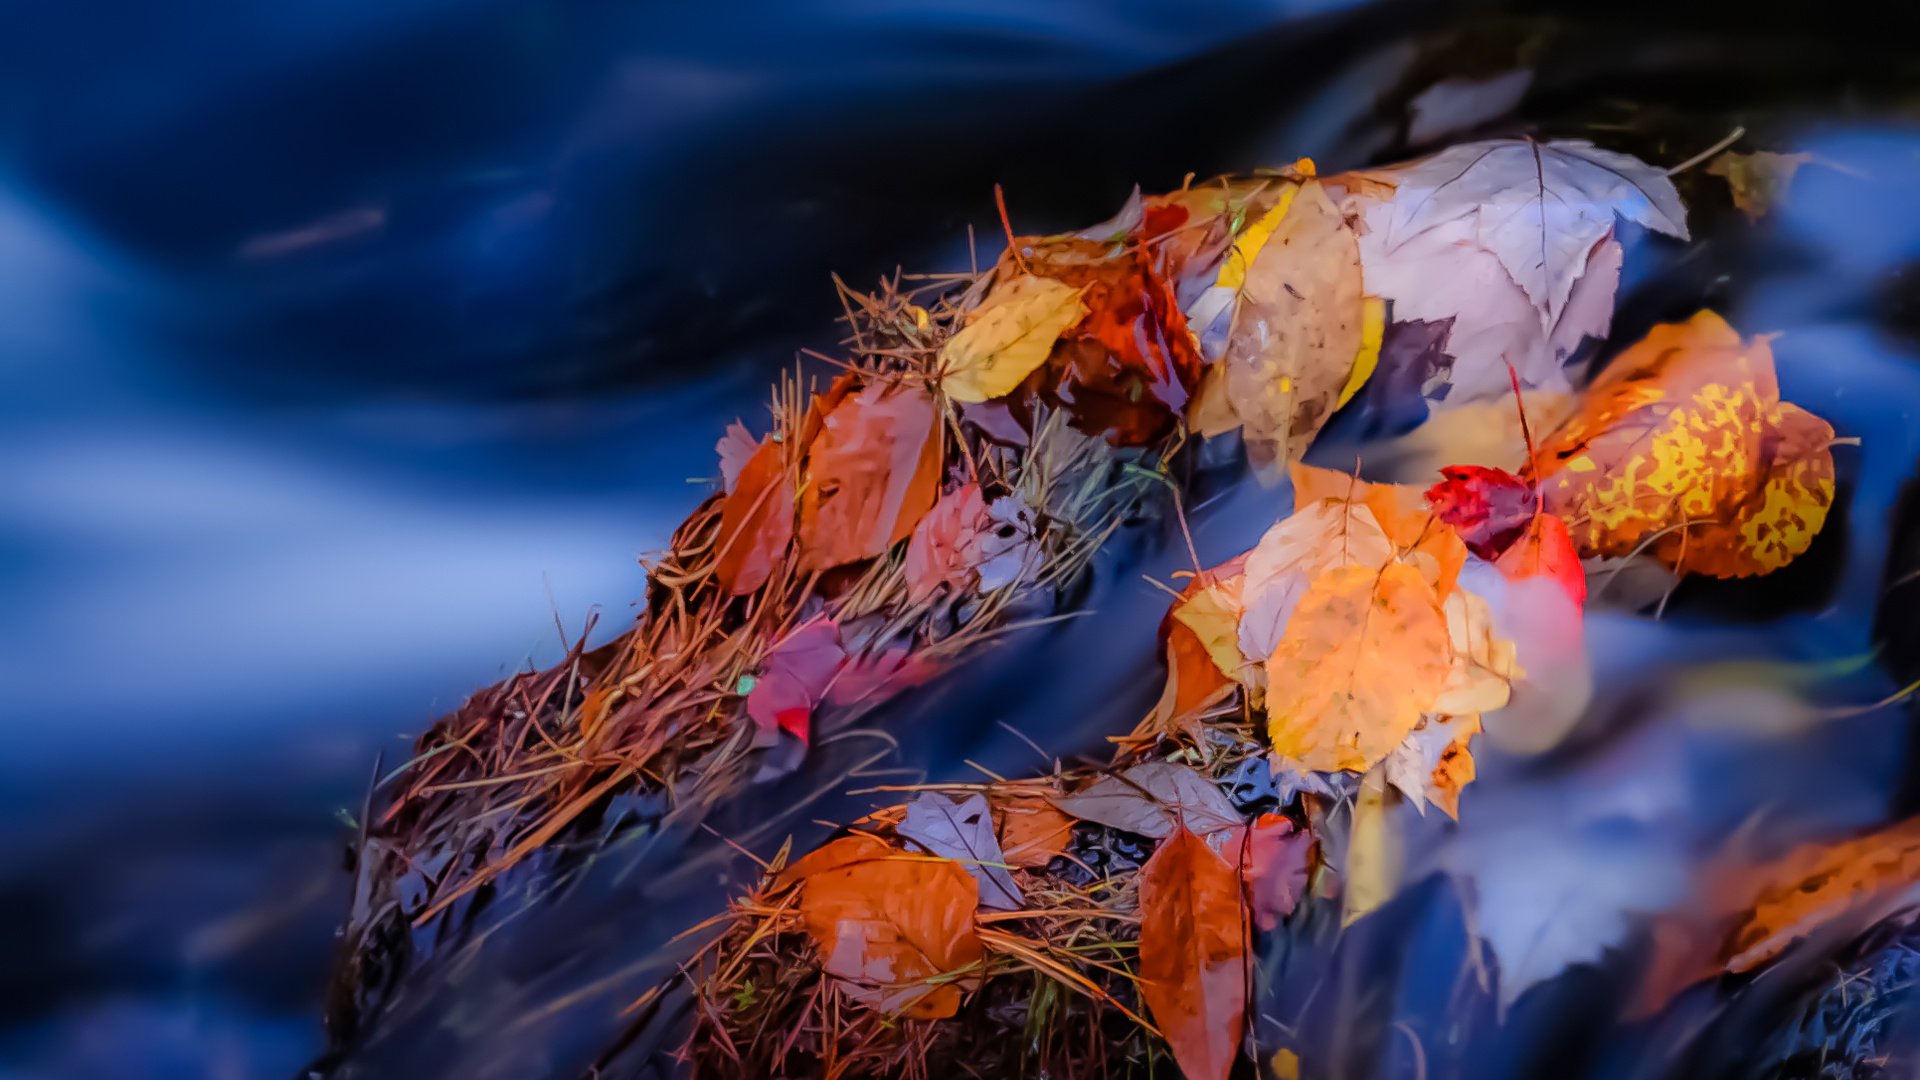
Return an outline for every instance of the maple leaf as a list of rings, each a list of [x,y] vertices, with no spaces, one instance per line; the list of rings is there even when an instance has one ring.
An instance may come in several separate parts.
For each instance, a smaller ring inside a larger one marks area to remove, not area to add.
[[[979,403],[1005,396],[1046,362],[1061,333],[1080,321],[1088,309],[1080,300],[1086,288],[1077,288],[1055,279],[1020,273],[1009,281],[995,285],[964,327],[942,346],[940,386],[947,396],[957,402]]]
[[[1383,777],[1388,784],[1398,789],[1421,814],[1428,803],[1438,806],[1451,818],[1458,819],[1458,801],[1462,789],[1476,777],[1476,766],[1469,747],[1470,739],[1481,731],[1480,715],[1476,713],[1454,716],[1436,713],[1425,717],[1413,733],[1387,756],[1382,765]]]
[[[956,1014],[964,990],[977,986],[984,951],[974,924],[979,894],[975,881],[958,863],[945,859],[896,853],[880,858],[859,858],[872,848],[862,845],[834,860],[824,860],[800,877],[799,913],[822,958],[822,967],[850,997],[890,1015],[919,1019],[941,1019]]]
[[[795,499],[782,445],[768,436],[742,465],[722,504],[716,544],[715,577],[728,595],[743,595],[764,585],[793,536]]]
[[[809,450],[804,486],[799,501],[799,562],[802,569],[821,570],[878,556],[907,536],[936,500],[943,458],[942,438],[933,400],[921,386],[871,384],[832,408],[822,417],[820,434]]]
[[[1225,1080],[1238,1056],[1245,1024],[1247,946],[1237,873],[1196,835],[1182,827],[1160,844],[1141,870],[1139,888],[1141,918],[1139,970],[1140,994],[1187,1080]]]
[[[1449,408],[1499,393],[1509,362],[1529,386],[1564,389],[1563,364],[1583,339],[1607,334],[1624,251],[1613,235],[1616,216],[1685,240],[1684,210],[1666,174],[1630,157],[1577,141],[1496,140],[1458,146],[1406,164],[1334,178],[1328,182],[1347,189],[1347,210],[1361,222],[1361,250],[1368,291],[1394,301],[1394,319],[1448,325],[1445,364],[1418,351],[1395,352],[1393,364],[1418,364],[1411,372],[1383,364],[1382,378],[1398,385],[1417,384],[1436,405]]]
[[[764,658],[746,695],[746,710],[756,725],[755,746],[772,746],[781,730],[795,736],[803,745],[809,742],[813,710],[820,704],[846,659],[834,621],[822,618],[806,624],[781,639]]]
[[[981,907],[1015,911],[1022,906],[1024,896],[1006,868],[1007,860],[996,837],[987,797],[977,793],[957,801],[933,792],[924,792],[907,804],[904,818],[894,831],[899,837],[913,842],[931,854],[951,859],[963,866],[978,882]]]
[[[1131,767],[1118,775],[1104,775],[1076,794],[1051,797],[1052,804],[1073,817],[1153,838],[1166,837],[1181,827],[1204,834],[1244,823],[1232,802],[1212,780],[1191,767],[1163,762],[1149,762]]]
[[[1817,417],[1780,400],[1770,348],[1765,337],[1746,341],[1712,311],[1702,311],[1686,323],[1657,325],[1645,339],[1625,351],[1591,386],[1584,407],[1541,444],[1538,476],[1549,510],[1564,520],[1582,555],[1626,556],[1651,543],[1651,553],[1675,569],[1729,578],[1776,570],[1806,550],[1824,523],[1833,495],[1832,428]]]
[[[1023,799],[1009,800],[995,808],[1001,811],[999,842],[1008,864],[1025,868],[1042,867],[1064,852],[1071,838],[1073,819],[1044,799]]]
[[[1472,553],[1484,559],[1495,560],[1521,536],[1531,524],[1539,505],[1539,493],[1533,485],[1501,469],[1476,466],[1450,465],[1442,468],[1443,480],[1429,488],[1426,495],[1435,515],[1454,529]]]
[[[1385,309],[1364,295],[1358,240],[1320,183],[1307,180],[1295,196],[1270,213],[1278,219],[1246,270],[1222,364],[1226,399],[1241,423],[1250,455],[1258,466],[1297,459],[1335,410],[1359,388],[1377,358]]]
[[[1445,686],[1451,665],[1447,626],[1430,584],[1412,566],[1392,562],[1379,570],[1352,565],[1323,573],[1306,592],[1267,665],[1269,736],[1276,753],[1302,770],[1366,772],[1410,734]]]
[[[1383,230],[1388,250],[1428,230],[1469,217],[1473,220],[1475,243],[1496,255],[1507,272],[1539,309],[1537,317],[1544,330],[1557,323],[1594,247],[1612,232],[1616,216],[1683,240],[1688,238],[1684,208],[1666,173],[1626,154],[1600,149],[1583,140],[1540,142],[1528,138],[1461,144],[1411,163],[1368,174],[1395,184],[1394,209]]]

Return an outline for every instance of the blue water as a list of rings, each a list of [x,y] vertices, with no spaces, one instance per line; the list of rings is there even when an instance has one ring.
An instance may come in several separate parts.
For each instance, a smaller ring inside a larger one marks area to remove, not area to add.
[[[0,8],[0,651],[0,1077],[286,1076],[320,1050],[320,994],[345,887],[337,810],[356,814],[375,761],[476,688],[523,664],[551,662],[597,610],[601,639],[625,626],[644,579],[636,556],[661,545],[713,471],[712,440],[804,346],[832,347],[830,270],[859,284],[891,269],[965,265],[967,226],[992,237],[991,184],[1002,181],[1025,228],[1104,218],[1132,187],[1314,153],[1339,166],[1384,150],[1395,134],[1374,103],[1419,62],[1407,40],[1462,18],[1456,4],[1217,2],[643,5],[428,2],[81,6],[17,0]],[[1653,33],[1626,7],[1618,77],[1577,73],[1546,83],[1530,106],[1544,116],[1603,91],[1722,109],[1764,104],[1839,169],[1809,169],[1765,244],[1708,235],[1686,259],[1630,267],[1621,332],[1710,301],[1744,327],[1789,330],[1777,347],[1787,394],[1867,441],[1844,465],[1847,526],[1775,635],[1786,652],[1863,650],[1892,552],[1894,505],[1920,451],[1909,267],[1920,254],[1920,136],[1879,110],[1808,96],[1884,44],[1857,29],[1828,43],[1783,23],[1728,45],[1716,14]],[[1202,531],[1223,552],[1245,547],[1261,522],[1253,511]],[[960,731],[936,748],[957,759],[982,738]],[[1871,777],[1869,801],[1899,781],[1891,765]]]

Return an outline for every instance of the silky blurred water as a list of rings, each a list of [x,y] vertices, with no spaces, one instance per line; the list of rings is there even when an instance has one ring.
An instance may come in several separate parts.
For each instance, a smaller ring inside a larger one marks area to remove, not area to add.
[[[356,813],[375,762],[474,689],[525,663],[551,662],[597,609],[601,638],[625,626],[644,579],[635,556],[662,543],[713,472],[712,440],[804,346],[832,348],[830,271],[859,284],[892,269],[965,265],[969,224],[992,253],[991,184],[1005,183],[1023,229],[1105,218],[1131,188],[1313,153],[1335,168],[1394,150],[1427,43],[1473,37],[1489,5],[1218,0],[1214,2],[654,5],[433,2],[79,6],[18,1],[0,8],[0,461],[0,1001],[0,1077],[286,1076],[320,1050],[319,997],[344,890],[338,810]],[[1712,302],[1745,330],[1778,329],[1782,388],[1866,444],[1840,456],[1845,509],[1810,565],[1763,594],[1702,588],[1676,598],[1676,620],[1764,617],[1756,651],[1814,659],[1867,651],[1890,560],[1912,557],[1892,523],[1920,446],[1911,265],[1920,253],[1919,136],[1903,123],[1912,64],[1868,23],[1817,30],[1720,4],[1686,12],[1619,4],[1594,13],[1567,68],[1539,77],[1520,121],[1593,114],[1600,99],[1729,119],[1748,109],[1841,168],[1809,168],[1769,231],[1707,230],[1692,250],[1639,257],[1623,283],[1620,336]],[[1893,723],[1866,736],[1877,757],[1836,813],[1870,818],[1901,782],[1902,729]],[[1222,555],[1247,545],[1274,515],[1271,502],[1246,492],[1198,525],[1200,544]],[[963,727],[919,747],[917,764],[1012,760],[1029,752],[1002,733]],[[1138,632],[1084,630],[1051,647],[1068,661],[1144,641],[1151,619]],[[1069,693],[1034,709],[1080,710],[1081,732],[1115,729]],[[1130,583],[1103,610],[1145,610],[1159,601]]]

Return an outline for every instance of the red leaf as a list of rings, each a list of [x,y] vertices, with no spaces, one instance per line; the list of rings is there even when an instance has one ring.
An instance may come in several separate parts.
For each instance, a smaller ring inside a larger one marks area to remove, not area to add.
[[[1049,364],[1052,382],[1046,392],[1068,410],[1074,427],[1084,432],[1103,435],[1115,446],[1142,445],[1170,433],[1199,380],[1202,363],[1183,312],[1153,249],[1140,242],[1139,230],[1123,244],[1073,235],[1021,238],[1018,243],[1032,272],[1084,289],[1082,300],[1089,314],[1060,337]]]
[[[747,458],[722,505],[714,570],[718,582],[729,595],[741,595],[760,588],[770,577],[774,563],[785,552],[794,530],[794,496],[781,445],[769,437]]]
[[[1521,535],[1493,563],[1511,581],[1545,575],[1557,581],[1577,604],[1584,604],[1587,593],[1585,572],[1565,524],[1558,516],[1543,513],[1535,516]]]
[[[755,744],[765,746],[777,741],[776,732],[784,730],[808,744],[813,710],[820,703],[846,659],[833,621],[821,618],[789,634],[764,659],[746,700],[747,713],[757,726]]]
[[[806,483],[800,499],[799,552],[802,569],[821,570],[878,556],[907,536],[936,500],[944,451],[934,403],[923,386],[891,387],[876,382],[825,412],[818,438],[808,450]]]
[[[1238,1056],[1245,1021],[1247,944],[1241,909],[1239,875],[1195,834],[1181,828],[1160,844],[1141,872],[1139,888],[1141,918],[1139,970],[1141,995],[1187,1080],[1225,1080]]]
[[[1435,515],[1454,528],[1471,552],[1484,559],[1494,560],[1524,533],[1540,505],[1537,489],[1520,478],[1496,467],[1451,465],[1441,468],[1444,479],[1429,489],[1426,495]]]

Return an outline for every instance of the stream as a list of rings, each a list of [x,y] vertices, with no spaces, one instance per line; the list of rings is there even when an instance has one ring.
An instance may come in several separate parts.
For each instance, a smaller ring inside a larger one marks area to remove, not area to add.
[[[1489,851],[1591,898],[1645,888],[1757,817],[1780,839],[1869,824],[1916,808],[1907,711],[1885,709],[1769,742],[1742,728],[1764,700],[1689,693],[1688,671],[1730,661],[1847,667],[1819,690],[1824,706],[1871,702],[1920,676],[1920,505],[1908,497],[1920,451],[1920,64],[1870,13],[1825,27],[1744,5],[1084,0],[577,6],[411,0],[284,6],[222,3],[187,16],[121,0],[108,9],[30,3],[0,8],[0,451],[0,718],[0,1080],[298,1076],[327,1049],[319,1018],[348,881],[342,855],[379,760],[391,768],[432,718],[519,666],[552,664],[587,627],[599,642],[629,624],[652,551],[705,491],[724,424],[759,417],[766,385],[804,348],[834,349],[832,272],[859,286],[895,269],[955,268],[997,252],[996,182],[1023,232],[1103,220],[1131,191],[1312,154],[1326,171],[1409,154],[1408,101],[1439,78],[1533,70],[1524,98],[1439,139],[1519,131],[1586,137],[1673,165],[1743,124],[1753,147],[1813,153],[1783,206],[1757,228],[1730,207],[1719,178],[1687,175],[1695,242],[1630,250],[1610,349],[1709,304],[1746,332],[1774,331],[1782,393],[1862,444],[1836,450],[1839,492],[1828,527],[1804,559],[1761,582],[1687,582],[1659,619],[1608,613],[1589,623],[1599,690],[1576,743],[1540,761],[1490,761],[1464,803],[1461,849]],[[576,1077],[606,1046],[621,1007],[674,968],[673,934],[715,912],[752,871],[712,834],[653,834],[616,846],[558,901],[503,913],[482,947],[455,949],[421,972],[363,1045],[322,1065],[330,1076]],[[848,787],[1036,770],[1097,753],[1157,696],[1158,580],[1188,564],[1183,544],[1143,526],[1102,554],[1081,618],[1045,630],[889,711],[892,753],[857,737],[827,744],[793,777],[745,792],[708,824],[766,855],[789,833],[805,848],[884,799]],[[1267,1022],[1319,1031],[1354,1075],[1417,1075],[1391,1024],[1439,1037],[1464,963],[1457,901],[1431,884],[1409,890],[1330,955],[1267,958],[1289,980],[1262,1008]],[[1684,1060],[1668,1030],[1619,1039],[1584,1018],[1616,998],[1623,975],[1607,966],[1561,980],[1502,1017],[1455,1017],[1451,1045],[1485,1076],[1664,1075]],[[1194,512],[1194,541],[1205,563],[1245,550],[1287,506],[1279,493],[1234,483]],[[622,1067],[669,1071],[665,1023],[622,1048]],[[1310,460],[1346,468],[1369,432],[1332,427]],[[1354,996],[1388,999],[1386,1035],[1351,1027]],[[1568,837],[1588,837],[1613,863],[1572,859]]]

